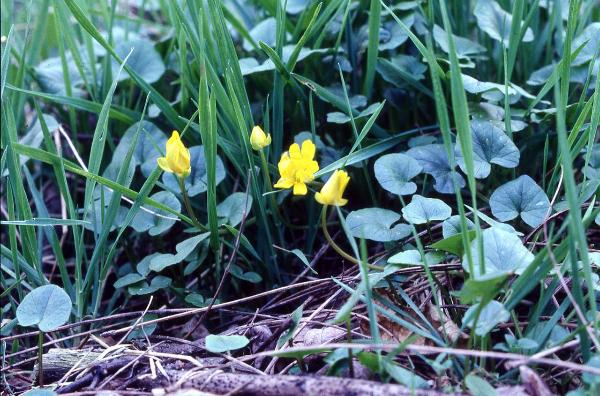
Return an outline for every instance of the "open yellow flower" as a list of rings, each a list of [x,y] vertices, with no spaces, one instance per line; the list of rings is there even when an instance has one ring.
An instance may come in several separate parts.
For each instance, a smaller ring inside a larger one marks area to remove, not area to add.
[[[181,178],[185,178],[191,173],[190,152],[185,146],[181,140],[178,132],[173,130],[171,138],[170,137],[166,144],[166,156],[157,159],[157,163],[163,170],[174,174]]]
[[[350,179],[346,171],[340,170],[336,170],[330,177],[326,183],[325,183],[320,192],[316,193],[315,197],[316,201],[324,205],[343,206],[349,201],[346,199],[342,198],[342,196]]]
[[[301,147],[296,143],[291,145],[288,152],[283,153],[279,162],[278,167],[280,174],[280,178],[274,187],[282,189],[293,188],[293,195],[307,195],[307,188],[306,184],[314,180],[314,175],[319,169],[319,165],[314,159],[316,148],[313,142],[309,140],[305,140]]]
[[[252,130],[250,140],[251,145],[254,150],[259,151],[271,144],[271,138],[270,134],[266,134],[260,126],[255,126]]]

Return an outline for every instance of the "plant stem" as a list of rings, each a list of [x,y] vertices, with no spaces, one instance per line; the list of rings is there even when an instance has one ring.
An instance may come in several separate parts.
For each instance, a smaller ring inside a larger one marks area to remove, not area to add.
[[[44,387],[43,372],[43,351],[44,337],[44,333],[40,330],[38,337],[38,382],[40,387]]]
[[[208,231],[208,228],[204,226],[199,222],[191,205],[187,191],[185,187],[184,179],[180,177],[177,177],[178,183],[184,200],[184,204],[188,213],[191,218],[194,225],[199,229],[204,232]]]
[[[321,219],[321,226],[325,237],[331,247],[341,256],[345,259],[355,264],[359,264],[359,262],[353,257],[347,253],[340,247],[334,242],[327,229],[326,219],[326,215],[328,206],[326,204],[323,208]],[[376,270],[383,271],[382,267],[370,264],[366,264],[370,269],[374,269]]]
[[[350,378],[354,378],[355,376],[353,362],[353,352],[351,348],[348,348],[348,365]],[[351,320],[349,315],[346,321],[347,339],[347,343],[351,344],[352,342],[351,325]]]

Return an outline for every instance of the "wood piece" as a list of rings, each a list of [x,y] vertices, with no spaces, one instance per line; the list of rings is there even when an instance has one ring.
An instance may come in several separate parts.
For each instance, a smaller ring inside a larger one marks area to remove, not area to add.
[[[462,393],[444,393],[431,390],[416,389],[412,390],[401,385],[385,384],[379,382],[355,379],[323,376],[297,376],[289,375],[267,376],[259,376],[250,374],[228,373],[212,370],[198,372],[192,377],[181,384],[181,389],[190,388],[219,395],[227,394],[235,391],[235,395],[288,396],[321,395],[336,396],[348,396],[352,395],[371,396],[385,396],[389,395],[408,396],[421,396],[462,395]],[[173,373],[177,376],[182,377],[190,374],[182,373]]]

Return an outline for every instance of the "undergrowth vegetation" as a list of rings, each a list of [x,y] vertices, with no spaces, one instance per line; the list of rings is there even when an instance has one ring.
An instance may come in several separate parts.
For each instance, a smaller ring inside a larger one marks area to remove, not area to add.
[[[54,0],[2,1],[1,97],[2,101],[1,271],[3,388],[12,389],[11,367],[29,367],[38,350],[29,325],[39,332],[40,354],[48,344],[76,348],[116,314],[134,313],[118,326],[135,326],[128,338],[164,333],[194,339],[194,326],[174,333],[165,330],[171,312],[192,314],[215,335],[240,319],[217,309],[231,300],[247,325],[255,312],[292,316],[271,352],[292,365],[289,371],[306,371],[305,359],[319,355],[328,375],[352,376],[359,363],[375,378],[413,388],[468,389],[477,394],[491,394],[491,387],[518,383],[521,364],[535,368],[555,394],[600,392],[600,229],[600,169],[598,72],[600,67],[600,8],[596,0],[369,1],[365,0],[146,0],[124,1]],[[250,352],[244,330],[202,338],[210,352]],[[342,346],[324,335],[320,345],[297,341],[302,330],[316,319],[325,328],[341,329]],[[251,298],[274,289],[293,295],[268,309],[269,297]]]

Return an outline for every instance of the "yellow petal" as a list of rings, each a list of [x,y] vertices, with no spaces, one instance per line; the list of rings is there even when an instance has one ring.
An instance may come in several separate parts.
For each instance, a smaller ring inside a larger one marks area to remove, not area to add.
[[[301,153],[300,146],[296,143],[294,143],[290,146],[289,151],[289,155],[291,159],[297,160],[302,159],[302,155]]]
[[[157,160],[157,162],[160,168],[167,172],[173,173],[172,172],[172,171],[168,165],[167,159],[164,157],[159,157]]]
[[[306,195],[308,190],[306,184],[302,183],[295,183],[293,189],[293,194],[296,195]]]
[[[303,159],[308,160],[313,160],[316,151],[316,147],[312,141],[307,139],[302,143],[301,154]]]
[[[291,188],[294,184],[293,180],[285,178],[280,178],[276,184],[274,186],[275,188],[286,189]]]

